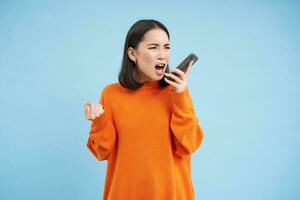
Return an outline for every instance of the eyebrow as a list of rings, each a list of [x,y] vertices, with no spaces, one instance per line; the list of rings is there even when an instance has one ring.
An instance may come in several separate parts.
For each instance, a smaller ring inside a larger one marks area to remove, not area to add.
[[[151,43],[146,46],[153,46],[151,45],[155,46],[159,46],[159,44],[157,43]],[[164,46],[170,46],[170,43],[166,43],[168,44],[164,44]]]

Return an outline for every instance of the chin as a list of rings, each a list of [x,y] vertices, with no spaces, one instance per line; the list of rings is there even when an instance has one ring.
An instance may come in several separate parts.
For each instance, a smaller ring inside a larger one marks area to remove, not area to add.
[[[153,74],[148,74],[150,75],[146,76],[148,81],[161,81],[159,80],[163,79],[164,75],[162,74],[163,75]]]
[[[158,81],[162,80],[164,76],[163,75],[161,76],[156,76],[151,79],[154,81]]]

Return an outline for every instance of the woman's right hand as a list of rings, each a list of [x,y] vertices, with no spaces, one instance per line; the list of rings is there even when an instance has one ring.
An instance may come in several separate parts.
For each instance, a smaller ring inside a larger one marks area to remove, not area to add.
[[[104,110],[101,104],[93,104],[89,102],[86,102],[84,105],[84,107],[85,119],[90,120],[92,120],[104,113]]]

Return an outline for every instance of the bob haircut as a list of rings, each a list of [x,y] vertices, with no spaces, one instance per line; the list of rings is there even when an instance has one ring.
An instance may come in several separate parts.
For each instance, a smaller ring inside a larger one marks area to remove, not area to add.
[[[119,79],[119,83],[124,87],[130,89],[135,90],[143,86],[143,83],[140,83],[135,80],[133,76],[136,65],[128,56],[127,51],[129,47],[131,47],[135,49],[139,46],[138,45],[142,40],[145,33],[153,29],[161,29],[166,32],[167,36],[170,41],[170,36],[168,31],[166,27],[161,23],[158,21],[152,19],[148,20],[143,19],[145,20],[140,20],[138,21],[134,24],[132,26],[129,30],[126,37],[124,48],[122,64],[120,72],[118,78]],[[159,85],[163,88],[169,85],[167,82],[166,83],[163,77],[159,82]],[[169,71],[169,67],[168,65],[166,71]]]

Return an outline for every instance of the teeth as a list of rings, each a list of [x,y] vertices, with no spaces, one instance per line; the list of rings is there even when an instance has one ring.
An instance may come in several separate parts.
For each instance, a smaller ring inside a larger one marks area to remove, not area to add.
[[[162,71],[165,66],[165,64],[157,64],[156,67],[157,70],[161,70]]]

